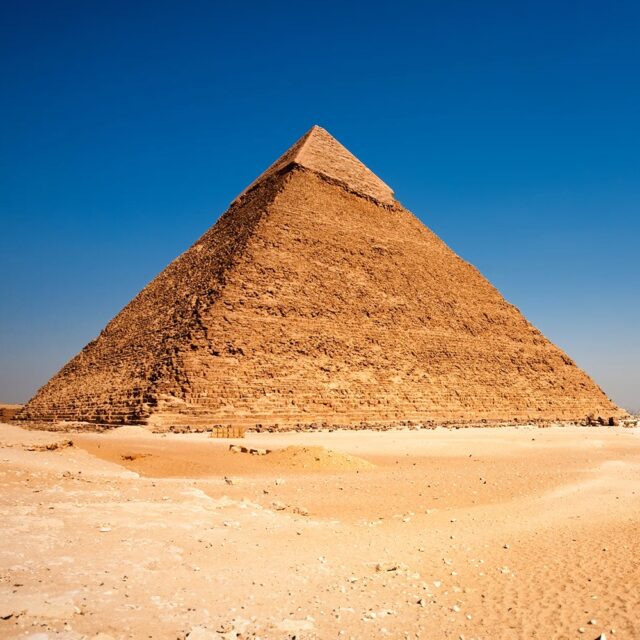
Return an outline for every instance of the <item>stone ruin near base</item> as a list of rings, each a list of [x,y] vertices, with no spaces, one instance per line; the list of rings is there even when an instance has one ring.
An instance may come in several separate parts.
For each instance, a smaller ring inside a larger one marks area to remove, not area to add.
[[[570,421],[592,416],[625,415],[572,360],[540,333],[478,272],[394,199],[392,190],[323,129],[315,126],[238,197],[217,223],[152,281],[94,339],[37,393],[16,418],[34,421],[81,421],[100,424],[146,424],[157,430],[200,430],[215,425],[282,428],[314,424],[338,426],[555,420]]]

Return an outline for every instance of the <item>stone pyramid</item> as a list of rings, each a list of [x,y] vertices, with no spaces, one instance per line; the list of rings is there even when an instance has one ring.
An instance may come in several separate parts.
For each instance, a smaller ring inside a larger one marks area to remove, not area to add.
[[[523,317],[474,267],[460,258],[393,197],[393,191],[330,135],[316,125],[239,196],[217,223],[152,281],[94,339],[37,393],[17,417],[34,421],[148,424],[152,429],[203,429],[217,424],[282,429],[315,424],[355,426],[437,422],[468,423],[538,420],[579,420],[590,414],[604,417],[624,415],[591,379]]]

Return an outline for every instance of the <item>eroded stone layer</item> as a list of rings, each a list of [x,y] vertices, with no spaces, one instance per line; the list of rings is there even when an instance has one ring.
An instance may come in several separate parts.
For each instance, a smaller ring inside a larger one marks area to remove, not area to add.
[[[294,165],[311,170],[321,175],[337,181],[349,190],[388,205],[394,203],[393,190],[324,129],[315,125],[237,197],[240,198],[263,180]]]
[[[153,281],[106,328],[104,332],[56,375],[23,410],[19,417],[34,420],[84,420],[109,423],[140,422],[162,429],[177,425],[194,427],[217,424],[263,425],[389,423],[401,421],[438,421],[579,420],[589,414],[615,416],[623,414],[585,373],[529,323],[475,268],[462,260],[400,204],[385,205],[345,189],[343,185],[304,167],[293,166],[289,171],[267,177],[234,204],[218,223]]]

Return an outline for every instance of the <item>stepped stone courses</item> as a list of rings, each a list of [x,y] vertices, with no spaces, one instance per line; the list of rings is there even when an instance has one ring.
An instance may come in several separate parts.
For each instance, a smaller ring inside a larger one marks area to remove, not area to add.
[[[366,424],[548,420],[578,421],[587,416],[624,416],[584,372],[528,322],[474,267],[462,260],[393,197],[393,192],[324,130],[314,127],[232,203],[217,223],[161,273],[109,323],[105,329],[41,389],[16,417],[34,421],[83,421],[106,424],[139,423],[160,430],[226,425],[291,427],[316,423],[351,426]]]

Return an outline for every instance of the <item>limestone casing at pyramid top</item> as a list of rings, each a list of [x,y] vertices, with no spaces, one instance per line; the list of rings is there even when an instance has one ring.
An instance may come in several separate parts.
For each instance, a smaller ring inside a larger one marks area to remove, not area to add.
[[[383,204],[394,204],[394,191],[378,177],[322,127],[315,125],[239,195],[234,201],[238,200],[245,194],[266,178],[291,165],[300,166],[340,182],[352,191],[361,195],[369,197]]]

